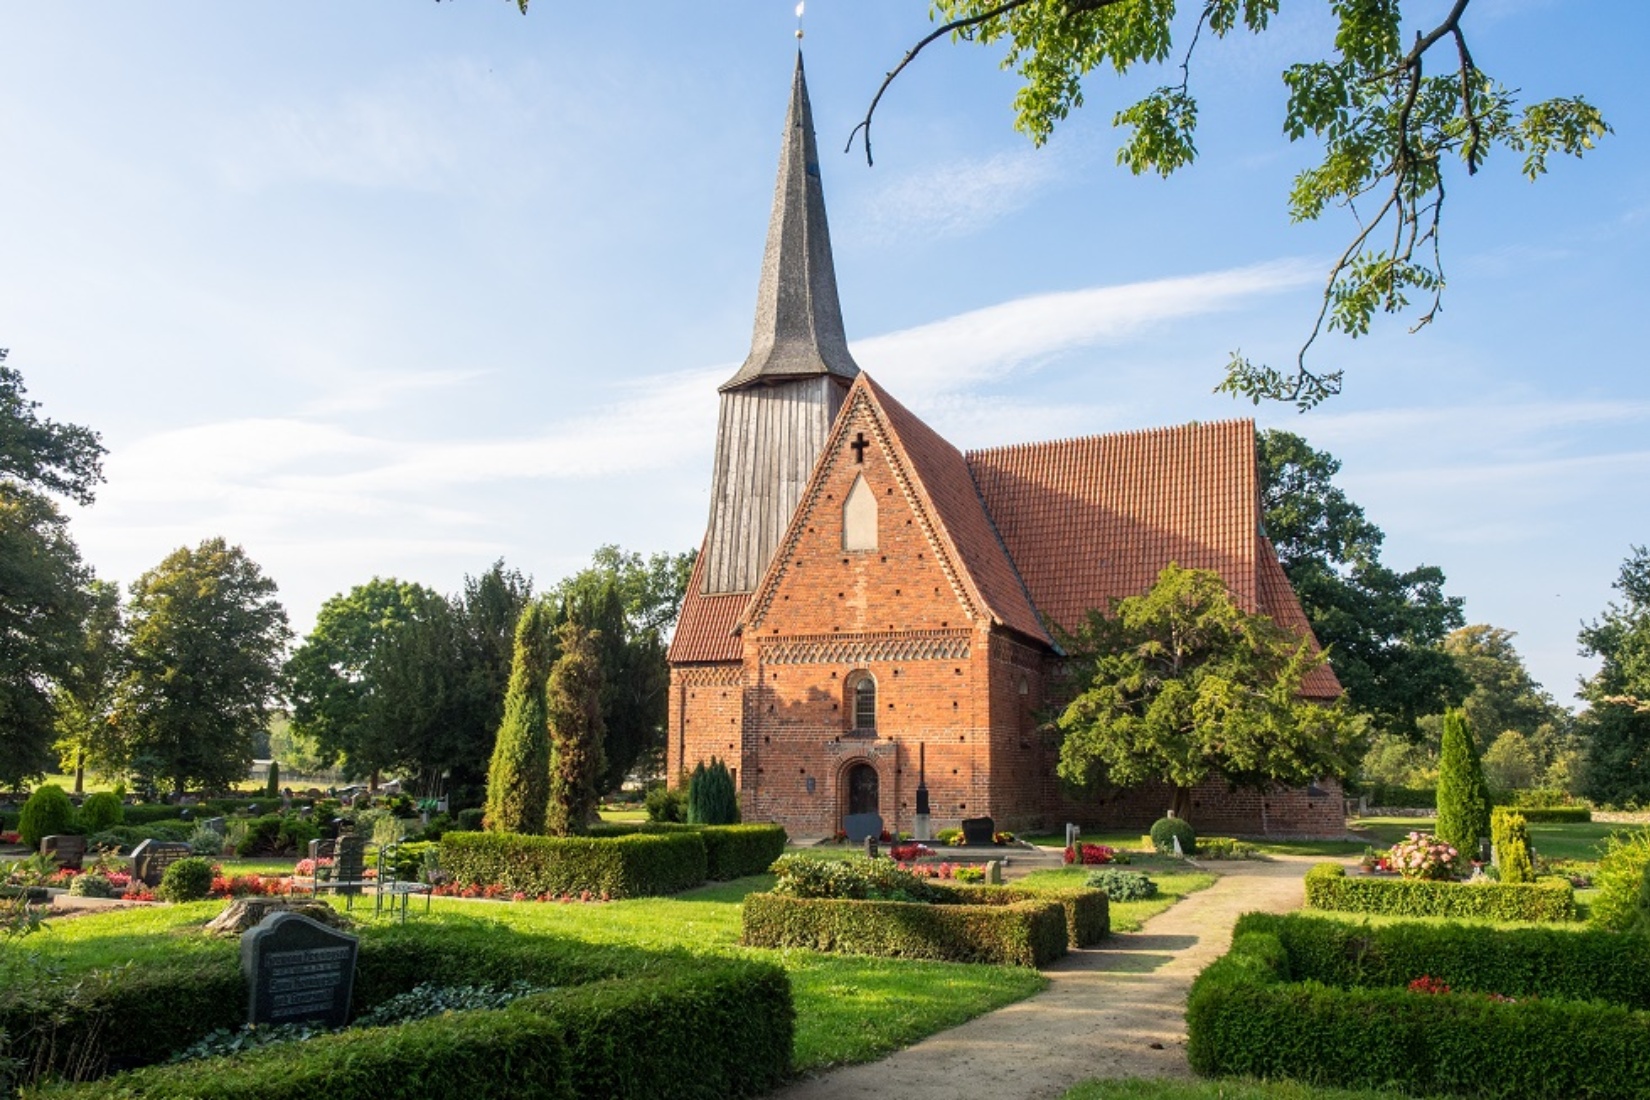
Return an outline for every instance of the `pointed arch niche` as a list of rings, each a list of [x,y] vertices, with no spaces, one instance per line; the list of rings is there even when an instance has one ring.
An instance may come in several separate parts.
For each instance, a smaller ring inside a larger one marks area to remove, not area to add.
[[[848,551],[873,551],[877,549],[877,530],[878,508],[877,502],[863,475],[858,475],[843,504],[843,550]]]

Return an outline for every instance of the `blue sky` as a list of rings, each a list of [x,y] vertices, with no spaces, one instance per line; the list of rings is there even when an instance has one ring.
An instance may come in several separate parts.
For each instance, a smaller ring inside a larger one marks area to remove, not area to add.
[[[380,574],[451,590],[499,556],[548,585],[610,541],[642,552],[696,546],[705,522],[717,385],[745,355],[794,47],[793,0],[579,5],[538,0],[525,18],[504,0],[121,4],[8,4],[1,13],[0,342],[51,416],[96,426],[112,452],[98,503],[71,513],[82,552],[103,576],[129,582],[175,547],[220,534],[242,545],[276,579],[300,633],[324,598]],[[1200,161],[1168,183],[1115,168],[1111,112],[1162,77],[1092,78],[1086,105],[1039,151],[1011,129],[1012,81],[980,47],[932,48],[895,85],[878,112],[875,168],[839,150],[883,74],[929,25],[920,1],[809,0],[805,46],[846,323],[859,363],[963,448],[1247,415],[1297,431],[1343,460],[1342,484],[1386,532],[1389,565],[1438,564],[1472,620],[1514,629],[1534,674],[1564,701],[1590,664],[1574,652],[1577,625],[1601,610],[1630,543],[1650,541],[1650,332],[1644,278],[1650,254],[1650,112],[1634,60],[1650,28],[1650,6],[1626,0],[1476,0],[1467,21],[1479,65],[1532,98],[1585,92],[1617,128],[1587,163],[1566,161],[1533,187],[1505,155],[1451,188],[1444,247],[1451,284],[1439,322],[1417,337],[1390,321],[1364,341],[1328,340],[1318,361],[1347,368],[1347,393],[1306,416],[1211,395],[1229,351],[1286,362],[1310,326],[1326,265],[1351,234],[1344,216],[1292,227],[1283,199],[1314,150],[1281,138],[1282,65],[1326,49],[1327,4],[1294,0],[1266,37],[1205,43],[1193,79],[1202,99]]]

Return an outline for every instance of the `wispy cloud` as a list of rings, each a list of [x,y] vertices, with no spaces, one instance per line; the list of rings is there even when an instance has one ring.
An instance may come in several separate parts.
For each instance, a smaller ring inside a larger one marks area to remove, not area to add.
[[[912,236],[953,237],[977,231],[1027,206],[1039,191],[1062,176],[1061,155],[1051,148],[1000,153],[983,159],[957,160],[898,175],[864,199],[862,208],[849,210],[843,222],[857,239],[884,241]]]
[[[448,371],[387,372],[368,372],[352,374],[333,381],[327,392],[303,408],[306,415],[326,416],[349,412],[371,411],[385,407],[399,397],[424,391],[458,386],[486,376],[490,372],[483,370],[452,370]]]

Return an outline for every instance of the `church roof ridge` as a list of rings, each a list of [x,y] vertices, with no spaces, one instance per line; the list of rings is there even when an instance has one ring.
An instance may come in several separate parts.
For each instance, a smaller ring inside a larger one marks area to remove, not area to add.
[[[974,449],[963,452],[967,459],[986,456],[1033,451],[1040,448],[1056,448],[1085,443],[1139,438],[1162,437],[1191,430],[1226,429],[1246,426],[1253,431],[1254,422],[1251,418],[1237,417],[1215,421],[1191,421],[1181,424],[1126,429],[1118,431],[1013,443]]]
[[[800,49],[795,67],[758,290],[751,349],[740,369],[719,389],[726,391],[811,376],[832,375],[850,380],[861,372],[848,350],[836,281],[813,122]]]

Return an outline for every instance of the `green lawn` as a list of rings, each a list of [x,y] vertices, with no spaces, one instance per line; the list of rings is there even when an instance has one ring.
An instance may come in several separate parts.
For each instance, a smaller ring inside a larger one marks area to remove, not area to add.
[[[1118,1080],[1094,1080],[1079,1084],[1065,1094],[1061,1100],[1404,1100],[1403,1094],[1387,1091],[1344,1090],[1312,1087],[1291,1082],[1260,1082],[1234,1078],[1191,1082],[1137,1078]]]
[[[1341,840],[1318,841],[1314,840],[1273,840],[1248,838],[1244,842],[1254,845],[1262,854],[1321,855],[1328,857],[1355,856],[1361,854],[1365,846],[1364,842]],[[1133,853],[1149,848],[1141,831],[1123,830],[1082,835],[1082,842],[1108,846]],[[1064,834],[1023,835],[1019,838],[1041,846],[1061,846],[1064,841]]]
[[[1599,822],[1581,823],[1530,823],[1528,827],[1532,847],[1541,855],[1549,859],[1565,859],[1589,862],[1598,860],[1604,852],[1606,839],[1615,832],[1631,831],[1633,827]],[[1436,825],[1432,818],[1371,817],[1359,819],[1349,823],[1355,828],[1372,836],[1371,845],[1378,848],[1387,847],[1404,838],[1411,831],[1431,831]]]
[[[676,896],[597,904],[513,903],[434,899],[431,916],[411,919],[440,920],[444,914],[489,919],[522,931],[555,933],[591,942],[770,958],[784,967],[791,977],[798,1015],[795,1054],[797,1070],[815,1072],[833,1065],[872,1060],[919,1039],[1040,991],[1047,981],[1030,969],[741,948],[738,944],[740,902],[747,893],[772,885],[772,876],[757,876],[728,883],[711,885]],[[224,952],[226,944],[194,935],[199,925],[221,911],[222,901],[133,909],[51,922],[49,931],[0,947],[0,972],[29,953],[62,968],[64,975],[187,952]]]
[[[1172,858],[1131,854],[1131,863],[1124,869],[1141,871],[1149,875],[1159,888],[1159,895],[1153,899],[1111,903],[1109,908],[1112,932],[1138,932],[1146,919],[1168,909],[1185,896],[1208,887],[1216,881],[1218,875],[1188,868],[1186,864]],[[1101,868],[1091,866],[1043,870],[1033,872],[1014,884],[1074,887],[1083,885],[1089,874]]]

